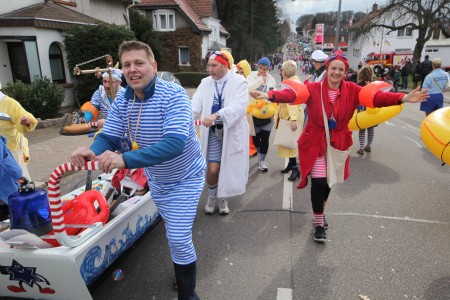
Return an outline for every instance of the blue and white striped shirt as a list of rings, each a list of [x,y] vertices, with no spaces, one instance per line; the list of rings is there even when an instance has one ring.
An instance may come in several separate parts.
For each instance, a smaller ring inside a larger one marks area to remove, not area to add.
[[[181,139],[186,142],[182,153],[165,161],[157,163],[149,161],[146,169],[146,173],[150,181],[159,184],[171,184],[188,179],[204,171],[206,167],[205,160],[200,150],[200,145],[195,130],[190,99],[183,88],[177,84],[157,79],[153,95],[149,94],[148,87],[146,91],[146,96],[144,100],[134,99],[134,91],[129,87],[124,91],[118,93],[112,105],[106,122],[103,128],[102,134],[118,139],[128,135],[131,142],[136,140],[139,150],[123,154],[124,158],[141,155],[144,160],[147,156],[141,150],[146,147],[145,151],[153,157],[165,154],[153,146],[167,138]],[[96,154],[103,149],[95,148]],[[139,114],[141,119],[138,124]]]

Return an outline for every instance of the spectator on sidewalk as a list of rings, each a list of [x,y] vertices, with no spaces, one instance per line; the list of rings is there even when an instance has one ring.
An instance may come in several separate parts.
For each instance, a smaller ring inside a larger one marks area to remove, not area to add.
[[[411,75],[412,69],[412,64],[410,58],[408,58],[405,63],[401,69],[402,82],[401,87],[404,90],[408,88],[408,82],[410,73]]]
[[[441,69],[441,58],[434,58],[432,61],[432,71],[425,78],[422,88],[429,89],[430,97],[427,102],[423,102],[420,106],[420,110],[425,112],[426,116],[427,116],[434,111],[443,107],[444,94],[447,86],[448,86],[450,81],[448,73]]]
[[[432,63],[429,59],[429,57],[427,54],[424,59],[425,60],[421,62],[419,66],[419,71],[421,78],[421,80],[420,81],[422,86],[423,86],[425,78],[429,73],[433,70]]]
[[[245,193],[248,179],[249,146],[248,144],[249,130],[246,118],[246,109],[248,101],[248,87],[246,78],[228,69],[229,58],[220,51],[216,51],[208,58],[208,71],[210,75],[202,80],[192,98],[192,111],[195,116],[201,116],[202,125],[200,129],[200,142],[202,152],[207,161],[207,168],[206,179],[208,187],[208,198],[205,207],[205,213],[210,215],[215,213],[218,205],[219,214],[224,215],[230,213],[227,198],[241,195]]]
[[[195,130],[190,99],[183,88],[178,84],[162,80],[156,76],[157,66],[152,50],[147,44],[137,41],[124,41],[119,48],[119,57],[128,86],[124,91],[118,93],[110,109],[102,131],[95,139],[90,148],[81,147],[74,151],[70,161],[79,167],[89,160],[98,160],[100,169],[109,174],[113,169],[127,169],[144,168],[151,192],[152,198],[165,224],[167,238],[175,272],[176,282],[178,286],[178,299],[198,299],[195,290],[197,256],[192,239],[192,228],[199,200],[204,184],[206,165]],[[125,141],[133,151],[116,153]]]

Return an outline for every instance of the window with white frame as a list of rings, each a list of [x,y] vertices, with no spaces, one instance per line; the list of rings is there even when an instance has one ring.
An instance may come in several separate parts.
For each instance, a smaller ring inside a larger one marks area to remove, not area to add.
[[[179,49],[179,64],[182,65],[190,65],[189,56],[189,48],[185,46],[180,46]]]
[[[217,41],[218,39],[218,28],[215,26],[210,26],[211,32],[210,37],[211,41]]]
[[[400,29],[397,32],[397,37],[412,37],[412,31],[413,31],[412,27],[408,27]]]
[[[166,9],[160,9],[162,10],[157,10],[153,11],[153,27],[155,30],[162,31],[174,31],[175,29],[175,12],[174,10]]]

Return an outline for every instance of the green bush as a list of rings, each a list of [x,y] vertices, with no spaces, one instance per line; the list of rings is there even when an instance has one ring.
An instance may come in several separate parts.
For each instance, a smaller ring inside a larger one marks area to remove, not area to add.
[[[64,89],[57,86],[45,77],[42,78],[35,76],[31,84],[26,84],[19,80],[14,83],[8,83],[6,87],[2,89],[5,94],[18,101],[22,105],[24,109],[31,113],[38,118],[45,119],[59,117],[60,115],[60,108],[61,104],[64,100]]]
[[[107,54],[112,55],[114,67],[118,61],[118,48],[121,43],[126,40],[135,40],[134,33],[125,26],[110,24],[101,24],[97,26],[84,26],[86,25],[75,26],[64,32],[64,40],[65,50],[67,54],[67,58],[69,70],[73,70],[75,65],[83,63],[80,67],[81,70],[95,69],[97,67],[104,69],[107,66],[105,58],[99,58]],[[85,101],[90,101],[92,95],[101,83],[101,79],[96,78],[93,74],[82,74],[84,75],[74,76],[75,82],[76,99],[81,106]]]
[[[179,79],[182,86],[193,87],[197,87],[200,83],[202,79],[208,77],[210,73],[200,72],[181,72],[173,74]]]

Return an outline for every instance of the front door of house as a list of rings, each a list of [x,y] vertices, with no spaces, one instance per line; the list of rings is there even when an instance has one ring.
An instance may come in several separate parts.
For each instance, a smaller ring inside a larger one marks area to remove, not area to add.
[[[12,76],[14,81],[20,80],[23,82],[28,84],[31,83],[30,73],[29,72],[27,58],[25,48],[23,42],[8,42],[7,45],[8,53],[10,61],[11,67]]]

